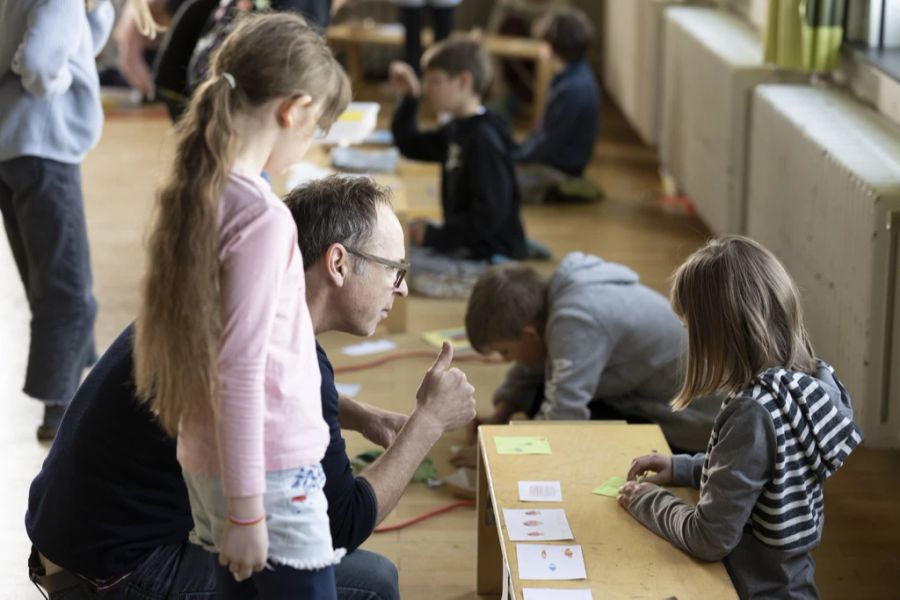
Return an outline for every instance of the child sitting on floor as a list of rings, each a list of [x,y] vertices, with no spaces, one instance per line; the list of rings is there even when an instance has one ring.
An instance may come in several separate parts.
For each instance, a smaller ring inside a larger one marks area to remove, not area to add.
[[[449,113],[451,120],[436,129],[420,130],[417,125],[419,99],[422,89],[413,69],[405,63],[396,62],[391,65],[391,82],[403,95],[392,122],[393,135],[402,155],[412,159],[442,163],[442,192],[443,224],[420,221],[410,222],[411,264],[410,287],[430,295],[463,295],[488,263],[526,257],[525,233],[519,214],[520,199],[511,156],[514,145],[509,128],[504,120],[484,108],[482,100],[491,80],[490,61],[478,42],[469,38],[455,37],[431,47],[423,58],[424,92],[436,113]]]

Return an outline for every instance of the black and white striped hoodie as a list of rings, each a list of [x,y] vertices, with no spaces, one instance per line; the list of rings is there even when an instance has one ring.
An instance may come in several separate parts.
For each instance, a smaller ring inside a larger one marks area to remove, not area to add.
[[[763,407],[771,416],[776,431],[777,451],[772,478],[764,487],[753,509],[750,524],[753,535],[762,543],[786,550],[804,547],[818,540],[824,516],[823,484],[843,463],[852,450],[862,441],[862,433],[849,416],[841,411],[842,406],[851,406],[849,395],[830,365],[819,360],[819,368],[829,371],[840,394],[840,402],[835,402],[819,380],[805,373],[776,368],[764,370],[756,376],[750,386],[724,400],[723,409],[736,397],[749,398]],[[709,457],[718,439],[718,428],[713,428],[700,481],[701,490],[708,480]]]
[[[811,553],[821,540],[824,518],[822,489],[825,479],[837,470],[862,437],[853,422],[850,398],[831,367],[820,361],[814,376],[774,369],[761,372],[747,388],[727,398],[717,415],[706,454],[677,455],[672,458],[672,485],[700,488],[698,503],[688,503],[659,486],[633,500],[628,510],[648,528],[694,556],[704,560],[723,560],[740,599],[765,600],[776,598],[811,600],[819,598],[815,583],[815,566]]]

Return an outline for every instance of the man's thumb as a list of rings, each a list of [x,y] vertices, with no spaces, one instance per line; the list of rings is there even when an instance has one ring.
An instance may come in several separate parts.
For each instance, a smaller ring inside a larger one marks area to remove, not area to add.
[[[453,348],[451,343],[445,340],[442,345],[441,351],[429,371],[434,372],[440,372],[445,371],[449,368],[453,358]]]

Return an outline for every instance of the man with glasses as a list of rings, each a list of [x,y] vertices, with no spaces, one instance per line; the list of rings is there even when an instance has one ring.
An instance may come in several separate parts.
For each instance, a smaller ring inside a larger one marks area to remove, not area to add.
[[[47,591],[51,598],[157,599],[183,597],[215,599],[214,557],[187,540],[193,522],[175,451],[175,441],[165,435],[146,405],[139,402],[134,393],[132,354],[133,327],[129,327],[114,341],[75,395],[44,465],[31,486],[25,527],[34,546],[29,563],[30,578]],[[322,461],[334,545],[350,552],[335,569],[339,600],[394,600],[400,597],[397,568],[384,556],[358,548],[397,503],[418,465],[443,433],[463,426],[475,417],[473,390],[461,373],[450,367],[453,352],[448,343],[425,375],[416,396],[416,407],[408,417],[338,396],[331,364],[319,346],[323,416],[329,425],[332,440]],[[297,224],[305,272],[307,300],[315,334],[335,330],[367,337],[389,312],[396,297],[406,295],[403,231],[391,208],[389,191],[367,178],[333,176],[291,191],[287,202]],[[341,430],[356,430],[387,449],[360,477],[353,477]]]

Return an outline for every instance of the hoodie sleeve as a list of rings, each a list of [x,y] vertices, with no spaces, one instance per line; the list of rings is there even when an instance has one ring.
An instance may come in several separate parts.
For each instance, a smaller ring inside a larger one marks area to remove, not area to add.
[[[429,225],[425,237],[425,245],[446,253],[457,247],[475,248],[486,245],[484,241],[492,239],[506,224],[507,219],[514,218],[510,214],[514,201],[515,183],[512,171],[508,165],[508,151],[493,135],[485,134],[482,129],[482,134],[475,139],[468,150],[465,160],[466,189],[469,194],[468,209],[446,216],[442,226]]]
[[[88,20],[90,27],[93,46],[93,53],[96,57],[105,46],[109,38],[115,19],[115,11],[110,1],[103,1],[92,10],[87,13]]]
[[[417,122],[419,103],[417,98],[408,95],[403,97],[395,112],[391,127],[393,136],[398,149],[404,157],[415,160],[434,162],[443,162],[446,156],[448,141],[445,129],[440,129],[420,131]]]
[[[602,374],[619,339],[586,315],[573,310],[564,310],[554,314],[547,326],[546,334],[548,350],[548,376],[542,413],[550,420],[587,420],[591,418],[588,406],[593,399]]]
[[[33,96],[42,97],[60,94],[66,91],[71,86],[73,77],[68,65],[70,56],[77,50],[83,30],[77,24],[84,22],[85,6],[83,0],[41,0],[34,3],[27,17],[27,24],[22,41],[13,58],[11,70],[20,76],[23,87]]]
[[[700,491],[700,497],[696,506],[686,503],[663,488],[657,488],[637,498],[628,509],[632,515],[653,532],[700,559],[710,561],[721,560],[737,546],[756,502],[765,484],[771,477],[777,449],[774,423],[766,410],[754,401],[735,399],[724,411],[720,419],[719,436],[709,455],[708,479]]]

